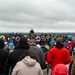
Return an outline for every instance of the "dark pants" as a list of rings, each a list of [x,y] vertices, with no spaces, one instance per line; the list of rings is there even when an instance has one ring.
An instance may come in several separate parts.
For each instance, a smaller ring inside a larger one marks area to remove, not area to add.
[[[70,50],[70,54],[72,57],[72,50]]]
[[[0,75],[5,75],[5,73],[0,73]]]
[[[72,60],[69,66],[69,75],[71,75],[71,71],[73,62]]]

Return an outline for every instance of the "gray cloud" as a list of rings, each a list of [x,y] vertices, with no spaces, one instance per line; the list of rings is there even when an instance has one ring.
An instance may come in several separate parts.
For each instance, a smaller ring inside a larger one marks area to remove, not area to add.
[[[75,28],[75,2],[74,0],[0,0],[0,30],[1,30],[0,32],[6,32],[4,31],[11,32],[29,32],[31,28],[32,30],[32,27],[35,31],[36,32],[60,32],[58,31],[63,32],[63,31],[66,32],[73,32],[75,31],[74,27]]]

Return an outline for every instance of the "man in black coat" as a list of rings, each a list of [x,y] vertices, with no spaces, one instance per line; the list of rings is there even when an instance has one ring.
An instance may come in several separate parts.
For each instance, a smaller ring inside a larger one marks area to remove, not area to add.
[[[24,51],[29,49],[29,47],[30,47],[26,38],[21,38],[18,43],[13,52],[10,53],[6,62],[5,69],[5,75],[9,75],[9,72],[11,75],[12,70],[16,64],[18,62],[21,55]],[[11,71],[10,73],[10,69],[11,67]]]

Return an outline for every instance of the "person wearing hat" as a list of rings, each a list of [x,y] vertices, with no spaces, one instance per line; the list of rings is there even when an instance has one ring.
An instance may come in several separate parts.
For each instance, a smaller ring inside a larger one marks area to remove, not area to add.
[[[57,64],[54,68],[52,74],[53,75],[68,75],[68,68],[63,64]]]
[[[46,56],[46,61],[49,62],[47,63],[51,65],[51,69],[53,72],[53,70],[56,65],[62,63],[60,64],[65,64],[65,65],[70,63],[71,61],[71,59],[69,51],[65,48],[64,47],[63,41],[61,37],[57,37],[56,40],[56,45],[48,51],[47,55]]]

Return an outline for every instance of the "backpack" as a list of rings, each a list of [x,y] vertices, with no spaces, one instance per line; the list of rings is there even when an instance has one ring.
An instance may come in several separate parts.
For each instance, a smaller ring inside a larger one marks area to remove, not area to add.
[[[42,46],[41,48],[44,53],[45,55],[48,50],[46,47]]]

